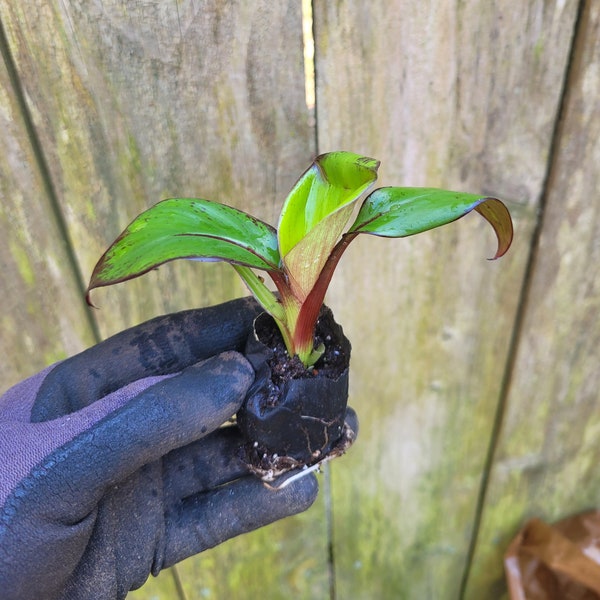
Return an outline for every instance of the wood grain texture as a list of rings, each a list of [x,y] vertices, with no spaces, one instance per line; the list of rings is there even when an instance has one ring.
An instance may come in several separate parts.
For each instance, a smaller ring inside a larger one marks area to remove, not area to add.
[[[0,379],[2,391],[51,363],[83,349],[95,340],[85,311],[80,289],[69,264],[68,250],[62,237],[32,148],[16,93],[13,88],[5,62],[0,60],[0,187],[0,251],[2,314],[0,318],[1,342]]]
[[[0,15],[57,200],[82,271],[87,276],[105,247],[137,213],[164,197],[186,195],[220,200],[275,223],[284,196],[316,152],[345,149],[381,158],[380,184],[437,186],[491,194],[506,200],[516,221],[515,244],[502,261],[486,262],[495,249],[492,231],[475,215],[431,233],[406,240],[358,239],[345,255],[327,300],[353,343],[350,402],[358,411],[362,429],[357,444],[332,466],[333,540],[329,539],[325,494],[309,512],[228,542],[178,566],[186,598],[455,598],[466,570],[479,493],[502,388],[523,286],[528,291],[503,424],[465,596],[470,599],[503,597],[501,554],[523,519],[535,515],[551,520],[597,505],[598,274],[598,165],[600,161],[600,5],[585,0],[555,156],[551,151],[579,1],[452,0],[448,2],[314,0],[318,149],[305,103],[300,2],[236,1],[31,2],[0,2]],[[10,383],[93,342],[77,283],[7,71],[0,69],[0,262],[4,272],[1,378]],[[218,302],[245,292],[227,266],[172,263],[132,283],[95,291],[96,317],[104,336],[163,312]],[[180,593],[170,572],[165,572],[131,597],[169,599]],[[530,283],[523,280],[541,205],[545,214]]]
[[[286,194],[313,157],[314,142],[305,101],[301,11],[300,3],[188,1],[174,3],[152,0],[124,3],[113,0],[97,3],[74,1],[55,3],[34,0],[26,4],[0,2],[0,17],[5,25],[18,72],[82,272],[88,275],[104,249],[138,212],[167,196],[203,197],[228,203],[273,223]],[[301,517],[237,539],[181,566],[182,579],[191,599],[199,588],[238,598],[254,598],[267,577],[274,587],[286,591],[286,580],[303,597],[322,597],[328,584],[323,504]],[[211,304],[246,293],[229,266],[174,263],[126,285],[95,291],[93,299],[102,308],[95,313],[104,336],[155,315],[188,307]],[[61,333],[78,329],[80,317],[69,311],[60,322]],[[169,573],[148,589],[147,597],[154,597],[166,576],[162,598],[171,598]],[[302,530],[303,538],[288,545],[289,532]],[[256,572],[266,573],[262,582],[253,577]]]
[[[310,159],[312,138],[304,98],[300,8],[293,4],[192,2],[166,3],[148,0],[124,5],[120,2],[86,3],[81,2],[4,4],[2,9],[19,72],[84,274],[88,275],[103,250],[137,213],[165,197],[188,196],[214,199],[252,211],[258,217],[273,221],[283,196]],[[200,305],[239,295],[242,289],[229,267],[174,264],[138,282],[94,293],[97,304],[105,309],[97,314],[104,335],[154,315],[184,307]]]
[[[481,221],[471,217],[444,229],[406,240],[360,239],[348,253],[333,284],[328,300],[354,343],[350,399],[361,417],[361,435],[344,463],[334,465],[335,560],[338,597],[456,598],[466,562],[485,458],[493,424],[538,203],[542,189],[576,9],[575,1],[552,7],[544,2],[452,2],[439,5],[398,1],[367,3],[315,2],[318,150],[342,148],[381,158],[381,183],[391,185],[428,185],[495,194],[507,201],[515,217],[516,239],[509,256],[493,264],[483,259],[493,254],[492,234]]]
[[[600,204],[597,199],[600,169],[600,4],[591,1],[584,3],[556,150],[550,177],[539,244],[536,254],[514,369],[508,394],[505,420],[497,449],[471,577],[466,596],[474,600],[485,597],[487,590],[494,590],[493,598],[506,597],[505,583],[498,565],[506,546],[527,518],[535,516],[552,522],[571,514],[597,507],[600,478],[598,467],[600,419],[598,408],[600,345],[600,247],[597,234],[600,223]]]

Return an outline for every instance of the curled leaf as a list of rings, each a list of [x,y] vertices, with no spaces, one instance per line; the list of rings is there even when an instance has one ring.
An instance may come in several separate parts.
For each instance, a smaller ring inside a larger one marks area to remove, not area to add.
[[[499,199],[488,197],[475,207],[475,210],[489,222],[493,227],[497,237],[498,245],[496,253],[492,259],[497,259],[504,255],[510,247],[513,237],[513,229],[512,220],[509,212],[507,208]]]
[[[452,222],[475,210],[491,224],[497,236],[498,246],[494,259],[502,256],[510,247],[513,236],[513,227],[509,211],[499,199],[477,195],[431,188],[411,188],[387,187],[375,190],[365,200],[354,223],[350,229],[349,233],[365,233],[385,237],[405,237],[417,234]]]

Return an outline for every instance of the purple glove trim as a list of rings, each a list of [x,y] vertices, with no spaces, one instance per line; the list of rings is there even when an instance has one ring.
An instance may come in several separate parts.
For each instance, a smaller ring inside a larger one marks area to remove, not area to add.
[[[132,398],[151,386],[174,375],[148,377],[130,384],[76,412],[51,421],[33,424],[29,422],[31,409],[39,389],[46,377],[57,365],[53,365],[40,373],[16,385],[0,398],[0,455],[5,463],[0,473],[0,506],[2,506],[19,481],[28,475],[32,468],[57,449],[74,439],[78,435],[91,427],[99,421],[125,404]]]
[[[17,385],[0,397],[0,587],[2,600],[90,600],[119,600],[163,568],[225,540],[303,510],[313,502],[317,493],[317,481],[310,475],[278,493],[264,487],[235,456],[242,442],[238,427],[219,427],[238,410],[255,375],[250,365],[237,351],[242,349],[258,307],[246,298],[210,308],[160,317],[120,334]]]

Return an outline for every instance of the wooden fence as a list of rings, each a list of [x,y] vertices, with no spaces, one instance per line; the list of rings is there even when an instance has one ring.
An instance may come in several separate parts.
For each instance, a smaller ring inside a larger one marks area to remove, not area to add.
[[[316,108],[306,106],[302,0],[0,1],[2,28],[0,74],[0,264],[2,269],[1,376],[2,388],[123,328],[168,311],[219,302],[245,293],[231,269],[223,265],[172,264],[135,282],[96,293],[100,311],[88,312],[81,291],[101,251],[138,212],[163,198],[186,195],[222,200],[274,223],[286,192],[317,153],[344,148],[381,159],[381,184],[438,186],[493,194],[507,201],[516,223],[515,245],[504,259],[488,263],[494,244],[492,233],[478,216],[409,240],[361,239],[349,250],[334,279],[328,300],[353,343],[351,402],[362,418],[359,442],[322,476],[320,500],[307,512],[229,542],[149,581],[133,598],[340,599],[506,598],[501,555],[521,524],[531,515],[553,520],[600,504],[598,383],[600,378],[600,196],[600,3],[596,0],[450,0],[446,2],[313,0]]]

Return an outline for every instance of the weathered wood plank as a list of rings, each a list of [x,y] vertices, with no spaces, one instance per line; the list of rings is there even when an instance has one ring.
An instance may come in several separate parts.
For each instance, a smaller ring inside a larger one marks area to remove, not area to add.
[[[598,409],[600,346],[600,266],[598,182],[600,178],[600,3],[587,1],[582,14],[569,83],[544,212],[543,226],[536,254],[517,355],[508,395],[506,413],[493,467],[474,563],[466,597],[474,599],[485,597],[488,590],[494,590],[493,598],[507,597],[500,565],[507,544],[527,518],[535,516],[551,521],[597,506],[600,475],[598,468],[600,417]]]
[[[334,282],[330,302],[354,343],[352,399],[362,418],[358,445],[334,467],[336,583],[339,597],[449,597],[460,584],[481,474],[546,163],[577,3],[458,2],[437,6],[399,1],[386,3],[316,2],[319,151],[346,148],[382,158],[382,183],[438,185],[495,193],[511,202],[517,222],[517,240],[509,257],[494,265],[480,259],[491,248],[490,233],[474,220],[409,241],[361,240],[349,252]],[[217,198],[273,220],[283,196],[313,152],[302,90],[299,3],[103,3],[35,3],[0,5],[30,107],[84,271],[88,273],[102,249],[138,211],[164,196],[186,194]],[[579,76],[563,133],[566,149],[553,180],[539,261],[505,425],[469,594],[477,599],[498,590],[500,545],[529,511],[552,518],[594,499],[571,488],[581,481],[593,482],[595,304],[594,204],[587,204],[598,162],[597,87],[597,8],[587,10],[589,47],[581,52]],[[11,97],[1,103],[9,127],[0,169],[9,190],[16,190],[13,222],[1,221],[9,243],[0,250],[0,258],[11,278],[12,320],[3,325],[3,344],[27,357],[30,347],[80,329],[84,316],[68,309],[76,292],[68,269],[55,277],[55,265],[66,263],[56,231],[43,231],[32,256],[27,234],[49,215],[44,205],[22,211],[27,192],[42,188]],[[323,505],[301,517],[232,541],[182,566],[183,581],[191,598],[208,592],[246,597],[324,597],[326,593]],[[225,299],[241,291],[230,272],[215,266],[172,266],[119,290],[98,292],[99,318],[105,335],[160,312]],[[32,263],[45,281],[63,282],[63,288],[35,297],[30,278]],[[45,352],[41,363],[79,348],[83,334]],[[52,314],[58,305],[62,312],[41,328],[29,315]],[[29,345],[18,329],[27,317],[32,327]],[[14,360],[6,377],[21,376],[22,361]],[[567,223],[559,222],[567,196]],[[578,438],[563,425],[575,421]],[[542,421],[544,440],[533,426]],[[15,302],[32,297],[30,308]],[[365,257],[377,256],[378,270]],[[582,296],[581,310],[569,312]],[[530,466],[519,479],[522,462]]]
[[[399,1],[391,2],[315,2],[318,151],[342,148],[361,152],[382,159],[381,180],[384,184],[438,186],[497,194],[510,203],[516,223],[516,241],[509,255],[493,265],[483,259],[492,254],[492,233],[474,218],[408,241],[362,239],[351,249],[333,283],[329,301],[354,343],[350,398],[361,418],[361,435],[344,463],[334,464],[335,559],[339,597],[452,598],[458,593],[468,550],[476,503],[539,197],[542,187],[576,7],[574,0],[554,6],[536,0],[527,3],[470,1],[430,4]]]
[[[17,64],[84,273],[89,274],[101,251],[138,212],[164,197],[187,195],[216,199],[253,211],[258,216],[272,221],[287,190],[310,158],[312,140],[304,98],[301,29],[296,31],[301,12],[292,4],[272,7],[267,1],[249,5],[245,3],[189,2],[169,4],[149,0],[124,6],[119,2],[89,3],[73,2],[51,4],[40,2],[2,6]],[[166,310],[217,301],[241,293],[231,269],[174,265],[138,283],[96,293],[97,304],[107,308],[97,314],[105,335]]]
[[[67,249],[61,235],[31,146],[18,97],[13,89],[5,61],[0,61],[0,184],[0,267],[2,274],[2,316],[0,320],[1,341],[0,386],[3,390],[51,363],[76,352],[93,342],[94,338],[81,297],[81,292],[69,262]]]
[[[94,4],[75,0],[57,3],[36,0],[26,3],[0,3],[0,12],[57,193],[83,272],[88,275],[104,248],[138,212],[165,197],[183,195],[218,199],[273,222],[288,190],[313,157],[313,133],[305,104],[300,3],[190,1],[167,3],[151,0],[127,3],[111,0]],[[274,586],[293,588],[295,597],[322,597],[327,584],[324,512],[321,504],[307,514],[234,541],[180,567],[185,588],[200,589],[228,590],[235,598],[256,597],[256,588],[246,585],[258,571]],[[172,264],[133,283],[95,292],[100,330],[106,335],[160,313],[217,302],[245,293],[230,268],[218,265]],[[287,539],[295,531],[302,531],[302,542]],[[69,320],[60,330],[74,326]]]

